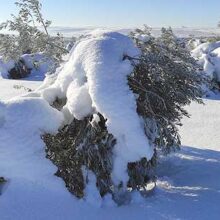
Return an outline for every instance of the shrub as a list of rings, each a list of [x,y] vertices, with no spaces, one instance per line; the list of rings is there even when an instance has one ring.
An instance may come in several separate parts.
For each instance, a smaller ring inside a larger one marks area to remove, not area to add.
[[[87,182],[87,178],[83,171],[85,167],[93,172],[96,176],[96,184],[101,196],[103,196],[107,193],[111,193],[115,201],[119,204],[126,203],[129,199],[128,192],[137,190],[144,194],[147,184],[154,179],[153,167],[155,167],[161,153],[169,153],[180,148],[180,138],[178,132],[178,126],[181,125],[181,118],[184,116],[189,116],[183,107],[193,101],[202,103],[201,98],[203,94],[201,86],[207,79],[198,72],[196,61],[191,57],[189,52],[182,46],[174,35],[171,29],[162,29],[162,33],[160,37],[154,38],[151,34],[148,28],[142,30],[138,29],[131,33],[131,37],[136,45],[141,50],[141,55],[137,57],[132,57],[124,55],[123,60],[128,59],[134,67],[134,71],[128,76],[128,85],[135,95],[137,106],[137,112],[143,123],[143,128],[148,139],[154,147],[154,156],[149,160],[143,157],[140,161],[132,161],[127,164],[128,181],[125,186],[124,183],[115,184],[111,177],[113,165],[113,150],[117,141],[113,135],[108,132],[106,125],[106,118],[99,113],[91,115],[81,120],[74,119],[71,123],[64,126],[56,135],[46,134],[42,137],[46,145],[47,157],[53,161],[58,168],[57,175],[63,178],[69,190],[75,195],[80,198],[84,197],[84,192]],[[62,109],[65,104],[65,100],[57,99],[52,105],[58,109]]]

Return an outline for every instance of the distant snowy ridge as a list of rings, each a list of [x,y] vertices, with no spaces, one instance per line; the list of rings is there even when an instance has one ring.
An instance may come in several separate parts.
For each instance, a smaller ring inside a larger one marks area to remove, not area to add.
[[[220,34],[220,29],[218,28],[205,28],[181,27],[176,27],[172,28],[175,34],[179,37],[188,37],[192,35],[195,37],[204,37],[219,36]],[[56,35],[57,32],[61,33],[66,37],[85,35],[94,30],[98,28],[104,30],[108,29],[105,27],[69,27],[55,26],[49,28],[49,32],[53,35]],[[129,33],[137,27],[128,28],[118,27],[112,27],[111,30],[114,31],[127,35]],[[155,36],[159,36],[161,32],[161,27],[152,27],[152,34]]]

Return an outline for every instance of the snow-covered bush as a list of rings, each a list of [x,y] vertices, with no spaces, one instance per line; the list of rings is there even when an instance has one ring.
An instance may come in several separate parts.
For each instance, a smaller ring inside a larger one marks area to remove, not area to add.
[[[131,38],[118,33],[105,33],[95,32],[90,36],[81,40],[72,52],[69,62],[67,62],[59,73],[56,80],[47,89],[45,84],[40,93],[49,103],[65,115],[65,125],[56,135],[46,134],[42,137],[46,144],[47,157],[53,161],[58,167],[57,175],[63,178],[69,190],[78,197],[84,197],[85,188],[90,180],[85,170],[91,170],[96,175],[96,185],[102,197],[107,193],[111,193],[115,201],[120,204],[129,200],[128,190],[139,190],[143,192],[152,175],[152,167],[156,164],[158,152],[162,151],[168,153],[172,150],[179,148],[180,142],[177,126],[181,124],[180,119],[188,114],[183,107],[193,101],[201,102],[202,91],[201,86],[205,79],[202,75],[197,72],[197,66],[195,61],[190,55],[178,42],[170,29],[162,29],[162,36],[154,39],[146,28],[145,30],[137,30],[131,34]]]
[[[217,42],[210,42],[202,43],[191,52],[192,55],[202,67],[202,71],[208,76],[211,82],[209,86],[210,89],[220,89],[220,41],[215,41]]]
[[[57,66],[62,59],[62,55],[69,52],[65,48],[64,40],[62,35],[58,34],[54,37],[49,35],[48,30],[47,30],[52,21],[44,20],[41,11],[42,4],[37,0],[20,0],[14,4],[18,5],[19,11],[18,15],[12,15],[12,20],[8,20],[0,25],[0,30],[6,29],[8,31],[12,32],[12,34],[0,34],[0,53],[3,57],[5,61],[13,60],[17,64],[14,68],[21,72],[23,67],[21,60],[21,56],[24,54],[37,53],[43,53],[45,58],[45,59],[40,62],[47,62],[47,58],[54,60],[54,65]],[[43,27],[44,32],[37,27],[40,25]],[[20,65],[22,68],[19,69]]]

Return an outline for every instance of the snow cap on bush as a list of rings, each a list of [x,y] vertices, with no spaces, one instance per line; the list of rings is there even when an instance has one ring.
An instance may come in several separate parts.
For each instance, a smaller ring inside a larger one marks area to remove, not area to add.
[[[82,40],[73,50],[69,60],[65,65],[59,74],[57,80],[47,89],[42,92],[42,96],[46,98],[51,104],[57,98],[67,98],[67,102],[64,108],[64,112],[69,112],[75,118],[80,119],[96,112],[101,113],[107,120],[106,124],[109,133],[113,134],[117,141],[114,151],[114,160],[112,178],[117,184],[121,181],[125,182],[128,180],[127,169],[128,162],[137,161],[144,157],[151,159],[153,151],[145,134],[139,117],[136,111],[137,107],[135,97],[133,93],[129,88],[127,81],[127,76],[134,70],[129,60],[124,59],[125,56],[138,57],[140,52],[134,45],[130,38],[121,34],[114,32],[110,32],[96,31],[90,36]]]

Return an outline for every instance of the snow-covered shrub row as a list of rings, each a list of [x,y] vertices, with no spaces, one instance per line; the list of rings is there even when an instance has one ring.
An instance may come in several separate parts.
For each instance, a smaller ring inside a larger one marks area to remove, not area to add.
[[[216,86],[219,90],[220,82],[220,41],[216,41],[218,42],[210,42],[202,43],[191,52],[192,55],[198,62],[203,68],[203,71],[208,75],[212,82],[211,88],[214,88],[215,90]]]
[[[127,76],[132,72],[133,68],[129,60],[123,60],[123,55],[135,56],[139,56],[139,50],[135,47],[130,38],[118,33],[106,33],[104,34],[96,32],[90,37],[80,42],[73,52],[68,63],[67,63],[59,74],[57,79],[53,85],[43,91],[42,95],[51,105],[57,98],[62,99],[66,98],[68,100],[62,110],[68,122],[74,119],[82,120],[87,116],[97,113],[102,114],[105,119],[107,119],[106,125],[109,133],[113,134],[117,141],[115,148],[115,165],[112,174],[115,182],[126,181],[128,177],[126,173],[127,165],[129,161],[138,161],[142,156],[151,159],[154,150],[150,146],[148,140],[143,131],[139,117],[136,111],[136,102],[134,94],[131,92],[127,83]]]

